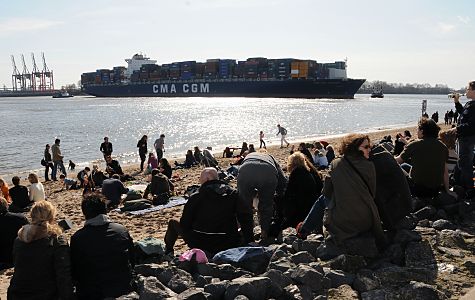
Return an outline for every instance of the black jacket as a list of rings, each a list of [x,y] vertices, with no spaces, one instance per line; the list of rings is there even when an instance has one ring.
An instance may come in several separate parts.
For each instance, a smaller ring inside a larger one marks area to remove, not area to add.
[[[109,155],[113,152],[113,148],[112,143],[108,142],[102,142],[100,146],[100,151],[105,155]]]
[[[456,110],[460,115],[457,124],[457,137],[466,137],[475,135],[475,100],[471,100],[466,103],[463,107],[461,103],[455,103]]]
[[[0,215],[0,263],[11,264],[13,263],[12,251],[13,249],[13,244],[17,236],[18,231],[23,225],[28,224],[28,220],[23,214],[19,213],[13,213],[7,212]]]
[[[322,180],[315,174],[313,174],[302,167],[298,167],[293,170],[289,177],[288,183],[284,198],[283,212],[284,220],[284,228],[289,226],[294,227],[300,222],[304,221],[311,208],[320,195],[322,190],[323,184]]]
[[[66,238],[53,236],[40,239],[27,243],[22,241],[17,238],[14,244],[13,254],[15,271],[10,283],[8,290],[8,299],[48,300],[49,299],[72,299],[73,293],[71,277],[70,250],[67,243]]]
[[[29,197],[29,195],[28,188],[22,185],[18,185],[11,188],[9,191],[10,196],[12,200],[12,205],[15,209],[19,209],[21,210],[25,208],[29,205],[31,204]]]
[[[185,204],[180,222],[183,232],[184,239],[190,248],[197,248],[214,253],[238,246],[240,239],[237,222],[239,201],[237,191],[222,181],[216,180],[206,182],[202,185],[197,193],[192,194],[187,203]]]
[[[76,284],[78,299],[85,299],[92,300],[118,296],[129,293],[132,289],[131,283],[132,279],[133,257],[133,241],[125,227],[119,224],[110,222],[100,225],[86,225],[75,233],[71,238],[71,255],[73,279]]]

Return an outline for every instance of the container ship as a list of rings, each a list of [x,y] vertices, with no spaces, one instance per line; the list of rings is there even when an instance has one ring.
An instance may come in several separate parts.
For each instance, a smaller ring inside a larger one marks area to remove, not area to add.
[[[205,62],[187,61],[158,65],[155,61],[141,54],[134,54],[131,59],[126,59],[127,67],[119,66],[112,69],[99,69],[94,72],[83,73],[81,77],[81,84],[85,93],[98,97],[253,97],[262,98],[266,97],[285,98],[325,98],[352,99],[366,79],[347,79],[346,61],[337,61],[333,63],[318,63],[314,60],[304,60],[287,58],[279,59],[269,59],[262,57],[249,58],[244,61],[237,61],[233,59],[209,59]]]

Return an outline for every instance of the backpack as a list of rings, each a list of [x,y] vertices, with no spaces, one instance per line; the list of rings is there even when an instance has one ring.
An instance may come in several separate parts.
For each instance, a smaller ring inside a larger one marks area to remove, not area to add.
[[[283,135],[287,135],[287,129],[286,129],[282,127],[281,128],[281,134]]]

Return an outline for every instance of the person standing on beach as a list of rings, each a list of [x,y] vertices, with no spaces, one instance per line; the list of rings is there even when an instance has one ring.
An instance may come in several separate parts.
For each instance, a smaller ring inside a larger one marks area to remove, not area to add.
[[[287,130],[283,127],[279,125],[281,124],[277,124],[278,132],[276,135],[277,137],[280,133],[281,135],[281,148],[283,148],[283,142],[285,142],[287,147],[289,146],[289,142],[286,140]]]
[[[164,147],[164,141],[165,135],[163,134],[161,134],[159,138],[154,142],[154,147],[156,151],[157,155],[157,159],[159,160],[163,157]]]
[[[454,97],[455,108],[459,115],[456,130],[458,141],[459,158],[455,174],[455,179],[458,185],[462,186],[468,194],[466,195],[470,197],[474,196],[473,167],[475,140],[475,81],[470,81],[466,90],[466,96],[469,100],[463,107],[459,100],[460,94],[455,94]]]
[[[266,150],[266,145],[264,139],[264,135],[263,131],[260,131],[259,137],[260,141],[260,147],[258,148],[262,148],[262,145]]]
[[[139,154],[141,161],[140,167],[140,171],[143,171],[144,167],[144,164],[146,159],[146,155],[148,151],[147,148],[147,139],[148,139],[147,135],[143,135],[141,139],[138,141],[137,146],[139,150]]]
[[[58,167],[59,167],[62,173],[67,177],[67,173],[63,163],[63,155],[61,154],[60,145],[60,139],[56,139],[54,144],[51,148],[53,156],[53,166],[52,177],[53,181],[57,181],[57,176],[56,178]]]
[[[52,157],[50,151],[50,145],[48,144],[46,144],[44,152],[44,159],[46,163],[45,167],[45,171],[44,175],[46,183],[48,180],[49,182],[49,171],[50,169],[53,170],[53,162]]]
[[[111,141],[110,143],[108,137],[104,137],[104,141],[100,146],[100,150],[103,154],[104,158],[104,160],[106,156],[110,156],[111,155],[113,151],[113,147]]]

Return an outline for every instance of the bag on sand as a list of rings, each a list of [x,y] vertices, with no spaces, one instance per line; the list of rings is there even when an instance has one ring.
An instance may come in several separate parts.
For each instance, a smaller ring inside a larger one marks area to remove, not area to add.
[[[153,196],[152,204],[156,206],[157,205],[163,205],[168,204],[170,196],[171,195],[167,192],[163,193],[156,195]]]

